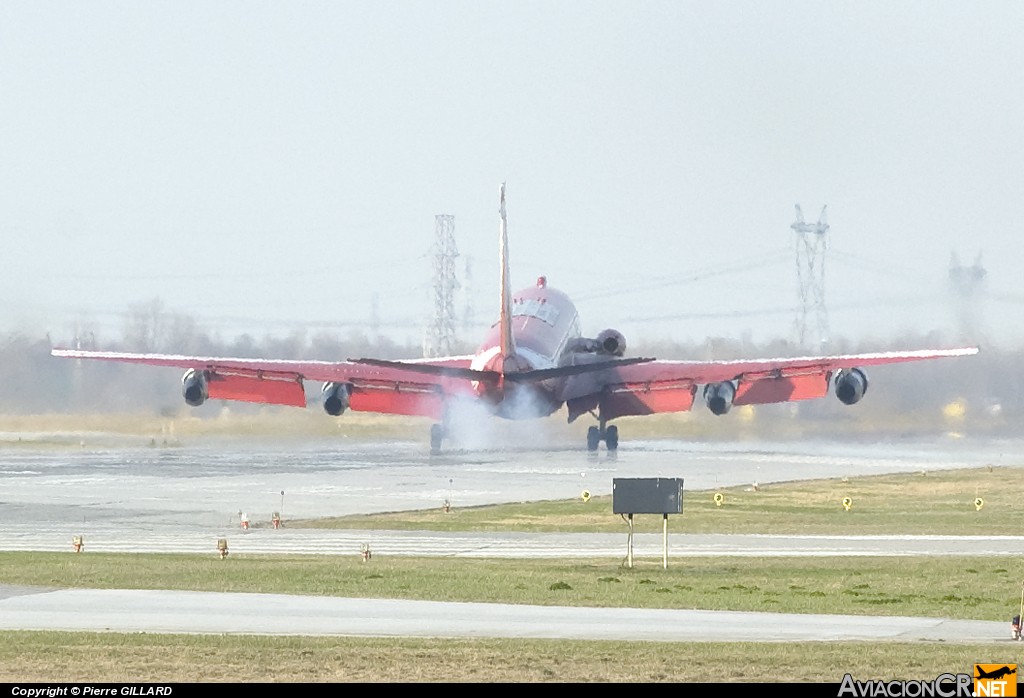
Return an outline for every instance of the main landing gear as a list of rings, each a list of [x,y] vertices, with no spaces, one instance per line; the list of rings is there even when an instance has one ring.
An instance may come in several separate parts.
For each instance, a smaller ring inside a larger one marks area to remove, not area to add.
[[[612,452],[617,450],[619,438],[617,426],[613,425],[605,426],[605,420],[599,418],[600,426],[590,426],[587,433],[587,443],[588,451],[596,451],[601,441],[605,442],[608,451]]]
[[[447,434],[447,430],[443,424],[432,424],[430,431],[430,441],[431,453],[435,454],[440,451],[443,439]]]

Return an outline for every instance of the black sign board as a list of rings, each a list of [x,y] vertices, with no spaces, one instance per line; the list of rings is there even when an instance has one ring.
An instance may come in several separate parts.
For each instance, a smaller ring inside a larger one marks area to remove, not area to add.
[[[683,478],[613,478],[613,514],[682,514]]]

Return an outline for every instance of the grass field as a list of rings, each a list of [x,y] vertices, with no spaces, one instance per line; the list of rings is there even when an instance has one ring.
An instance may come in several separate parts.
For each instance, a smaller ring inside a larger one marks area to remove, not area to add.
[[[698,683],[738,682],[839,683],[846,672],[858,679],[933,679],[943,673],[971,673],[974,663],[1021,663],[1020,650],[1008,642],[985,645],[947,645],[931,643],[687,643],[475,639],[471,640],[432,639],[158,635],[148,634],[12,632],[0,646],[0,681],[11,683],[98,682],[212,682],[519,683],[561,682]]]
[[[861,535],[896,533],[926,535],[1023,535],[1024,527],[1024,467],[987,467],[916,474],[884,475],[762,485],[755,490],[748,486],[724,488],[713,491],[684,491],[683,515],[670,517],[672,533],[731,533]],[[625,532],[627,523],[613,513],[610,495],[584,500],[580,499],[464,508],[456,506],[448,513],[441,509],[354,516],[312,521],[288,521],[289,527],[415,529],[435,530]],[[636,516],[633,523],[637,532],[661,532],[662,522],[659,516]],[[847,511],[842,502],[848,497],[851,505]],[[721,504],[716,503],[714,494],[722,494]]]
[[[570,561],[374,558],[372,562],[311,556],[251,557],[236,554],[223,561],[208,556],[0,553],[0,583],[48,587],[169,588],[565,605],[727,609],[811,613],[910,615],[1003,621],[1019,606],[1024,568],[1021,560],[984,558],[689,558],[666,569],[651,562],[628,568],[619,560]],[[693,643],[271,637],[15,632],[0,649],[0,681],[165,681],[596,682],[838,682],[847,671],[858,679],[930,679],[944,672],[969,672],[975,662],[1023,662],[1021,644],[999,639],[987,645],[955,645],[951,643]],[[962,535],[1018,534],[1024,527],[1024,514],[1015,494],[1024,483],[1024,468],[1007,467],[784,484],[723,490],[723,505],[715,505],[712,492],[689,492],[674,530],[718,532],[919,533]],[[352,517],[303,525],[463,530],[622,530],[607,501],[593,499]],[[853,499],[849,512],[841,506],[844,496]]]
[[[223,561],[211,555],[0,553],[0,576],[5,584],[71,588],[186,589],[207,591],[281,593],[308,595],[597,607],[666,608],[937,617],[982,620],[1005,620],[1019,603],[1024,564],[1013,560],[965,557],[685,558],[663,568],[659,561],[634,562],[632,569],[620,560],[587,560],[583,561],[378,557],[366,564],[354,556],[249,556],[235,554]]]

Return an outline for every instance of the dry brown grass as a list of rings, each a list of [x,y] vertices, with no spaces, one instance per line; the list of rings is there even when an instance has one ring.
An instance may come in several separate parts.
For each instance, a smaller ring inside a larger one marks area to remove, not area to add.
[[[755,489],[750,486],[729,487],[714,491],[684,491],[683,515],[670,517],[669,528],[672,533],[690,533],[862,535],[881,534],[1020,535],[1024,528],[1024,502],[1018,494],[1024,489],[1024,467],[1003,466],[934,471],[930,473],[892,474],[765,484]],[[292,528],[395,529],[527,531],[623,532],[627,524],[622,517],[612,514],[612,496],[600,495],[584,503],[581,499],[518,503],[463,508],[456,505],[447,513],[440,508],[289,522]],[[659,532],[663,524],[659,516],[638,516],[633,520],[637,532]],[[847,496],[853,501],[850,511],[845,510],[842,503]],[[715,504],[714,493],[723,494],[722,506]],[[975,507],[975,498],[983,499],[982,509]]]
[[[42,633],[8,632],[0,649],[0,681],[12,683],[42,682],[249,682],[496,683],[619,682],[674,683],[839,682],[847,671],[856,679],[932,679],[942,673],[970,673],[975,662],[1019,662],[1019,648],[1006,642],[983,645],[945,645],[938,643],[681,643],[542,640],[343,638],[236,636],[131,635],[107,633]]]

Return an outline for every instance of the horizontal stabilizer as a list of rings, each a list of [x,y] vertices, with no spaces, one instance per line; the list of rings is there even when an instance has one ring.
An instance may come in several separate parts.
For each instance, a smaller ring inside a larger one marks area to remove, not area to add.
[[[654,361],[653,358],[638,357],[606,361],[596,363],[572,365],[526,371],[515,373],[510,373],[505,375],[506,380],[514,382],[535,382],[553,378],[571,376],[624,366]]]
[[[489,370],[479,370],[468,368],[366,358],[350,359],[354,363],[403,370],[410,372],[487,382],[497,382],[502,376],[498,372]],[[653,358],[639,357],[585,364],[573,365],[506,373],[503,379],[513,382],[522,383],[537,382],[554,378],[576,375],[630,365],[654,361]]]
[[[415,363],[403,361],[366,358],[350,359],[352,363],[407,371],[415,373],[479,381],[497,381],[499,377],[498,373],[494,371],[479,370],[463,367],[422,363]]]

